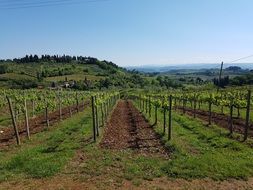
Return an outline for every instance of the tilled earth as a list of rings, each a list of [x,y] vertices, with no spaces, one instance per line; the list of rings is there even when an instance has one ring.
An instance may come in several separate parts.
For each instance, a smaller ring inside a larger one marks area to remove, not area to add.
[[[104,134],[103,138],[100,144],[103,148],[115,149],[118,150],[131,149],[135,151],[144,155],[150,155],[150,154],[164,157],[168,157],[169,151],[165,148],[161,142],[159,137],[141,114],[133,105],[132,101],[122,100],[119,101],[117,106],[112,113],[111,117],[107,123]]]
[[[211,121],[215,124],[223,128],[228,129],[229,129],[229,125],[228,120],[229,120],[228,116],[220,113],[216,113],[212,112],[212,114]],[[240,118],[233,118],[233,131],[238,133],[243,134],[244,132],[245,124],[245,120],[244,120]],[[207,122],[208,122],[209,118],[209,113],[208,111],[200,110],[196,110],[196,117]],[[190,108],[185,108],[186,115],[187,114],[191,116],[194,116],[194,110]],[[253,137],[253,127],[252,123],[249,127],[248,135],[249,137]],[[183,109],[182,107],[178,107],[179,110],[183,111]]]
[[[44,114],[43,114],[33,118],[29,119],[30,134],[34,134],[42,131],[46,129],[47,128],[46,119]],[[0,137],[0,146],[1,148],[6,147],[16,142],[14,130],[12,126],[9,127],[4,129],[2,134],[1,132]],[[50,126],[61,120],[60,119],[59,110],[49,113],[49,120]],[[22,123],[22,124],[18,126],[19,134],[21,139],[21,143],[22,143],[22,139],[26,137],[26,128],[24,123]],[[66,108],[62,108],[62,120],[71,117],[70,111],[70,107],[64,107]],[[90,102],[85,102],[84,104],[80,104],[78,110],[82,110],[88,106]],[[78,111],[76,106],[71,106],[72,114],[74,114]]]

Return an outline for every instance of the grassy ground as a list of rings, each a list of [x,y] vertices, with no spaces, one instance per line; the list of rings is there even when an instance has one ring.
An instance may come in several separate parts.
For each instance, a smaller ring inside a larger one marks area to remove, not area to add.
[[[82,141],[86,138],[91,136],[91,132],[90,123],[91,119],[89,114],[86,114],[91,110],[87,110],[83,113],[79,113],[71,118],[64,121],[56,126],[51,128],[47,131],[33,135],[31,141],[27,141],[20,147],[13,146],[8,150],[0,151],[0,167],[1,171],[0,176],[0,181],[8,180],[13,179],[30,177],[35,178],[47,177],[52,176],[59,172],[73,156],[76,149],[80,148]]]
[[[90,109],[82,113],[75,115],[75,116],[60,123],[51,129],[32,136],[32,140],[24,142],[21,147],[14,146],[7,150],[0,152],[0,167],[1,171],[0,176],[0,182],[17,183],[21,178],[21,182],[34,181],[45,178],[50,180],[54,176],[59,176],[62,178],[66,178],[66,174],[78,180],[87,180],[102,177],[105,182],[113,178],[115,186],[121,186],[124,180],[131,180],[135,185],[139,185],[142,180],[149,180],[166,175],[161,168],[166,166],[167,160],[156,157],[150,157],[139,155],[130,150],[114,151],[100,148],[99,143],[101,136],[98,139],[97,143],[91,143],[91,140],[85,142],[85,139],[90,139],[92,128],[91,118],[90,114],[91,110]],[[102,184],[101,183],[97,183],[98,187]],[[100,128],[102,133],[104,128]],[[79,161],[81,157],[82,162]]]
[[[207,177],[219,180],[230,179],[228,178],[244,179],[253,176],[253,151],[247,143],[238,142],[227,137],[227,131],[214,125],[207,127],[199,120],[187,117],[174,112],[173,113],[173,118],[172,123],[173,127],[172,134],[172,141],[168,142],[166,133],[163,139],[166,145],[173,150],[173,157],[162,169],[169,177],[177,177],[189,179],[194,178],[203,178]],[[163,115],[159,110],[158,117],[158,125],[153,128],[160,134],[163,135]],[[154,122],[154,114],[149,119],[151,123]]]
[[[171,159],[167,159],[158,157],[149,157],[135,153],[131,150],[125,150],[117,151],[100,148],[99,143],[103,134],[103,126],[100,130],[101,134],[96,144],[88,140],[91,135],[92,124],[89,109],[70,118],[60,123],[56,126],[47,131],[34,135],[31,141],[27,141],[20,147],[13,146],[8,150],[0,152],[0,177],[3,187],[8,187],[11,189],[18,184],[22,186],[35,188],[40,184],[41,189],[59,189],[65,189],[66,186],[80,188],[80,187],[104,189],[122,187],[129,189],[128,183],[130,182],[133,188],[144,187],[141,189],[151,189],[150,183],[156,187],[163,183],[164,188],[183,186],[179,189],[187,189],[199,187],[203,184],[210,185],[206,187],[212,187],[217,182],[206,180],[206,178],[211,178],[215,180],[238,179],[246,179],[253,176],[253,150],[246,144],[240,143],[227,137],[226,131],[216,126],[205,127],[201,121],[184,116],[174,112],[173,115],[173,128],[172,141],[167,142],[167,133],[162,139],[167,147],[172,151]],[[162,112],[158,113],[158,125],[153,127],[158,133],[162,135],[163,128]],[[191,186],[188,181],[181,181],[182,178],[193,181]],[[150,119],[151,124],[154,120],[154,113]],[[204,177],[206,181],[198,181]],[[156,181],[161,178],[163,182]],[[17,181],[21,179],[21,183]]]

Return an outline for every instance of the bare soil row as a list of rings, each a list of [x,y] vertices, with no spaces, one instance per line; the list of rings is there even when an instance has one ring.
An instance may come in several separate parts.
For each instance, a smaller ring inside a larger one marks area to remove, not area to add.
[[[106,126],[102,140],[100,144],[101,147],[105,148],[118,150],[131,149],[141,154],[146,155],[168,156],[170,152],[165,148],[161,142],[160,138],[138,110],[134,106],[132,102],[127,100],[120,100],[116,107],[113,111],[111,116]]]

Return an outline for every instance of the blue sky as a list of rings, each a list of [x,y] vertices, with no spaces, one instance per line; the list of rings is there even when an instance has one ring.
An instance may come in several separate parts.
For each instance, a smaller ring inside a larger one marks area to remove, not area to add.
[[[146,65],[170,65],[190,63],[214,63],[233,60],[253,53],[253,0],[248,0],[101,0],[94,0],[67,0],[62,1],[71,3],[63,5],[39,7],[21,8],[23,6],[32,5],[37,2],[43,4],[42,0],[0,0],[0,59],[7,58],[20,57],[26,54],[63,54],[91,56],[112,61],[121,66]],[[59,4],[60,0],[44,0],[45,2],[55,1]],[[253,58],[242,61],[245,62],[253,62]]]

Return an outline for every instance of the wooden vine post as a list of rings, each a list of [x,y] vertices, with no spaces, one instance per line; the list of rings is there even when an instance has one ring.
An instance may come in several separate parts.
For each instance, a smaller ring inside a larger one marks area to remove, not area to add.
[[[157,125],[157,117],[158,107],[159,106],[155,105],[155,121],[154,125]]]
[[[110,106],[109,102],[109,98],[106,102],[107,108],[107,115],[109,115]]]
[[[194,110],[194,118],[196,118],[196,103],[197,105],[196,100],[196,95],[194,95],[194,100],[193,104]]]
[[[166,128],[166,108],[164,105],[163,110],[163,134],[165,134]]]
[[[91,97],[92,108],[92,112],[93,126],[93,138],[95,142],[96,140],[96,126],[95,113],[95,109],[94,105],[95,107],[94,103],[95,105],[94,100],[94,96]]]
[[[49,123],[49,113],[48,106],[48,102],[46,102],[46,106],[45,110],[46,114],[45,112],[46,116],[46,122],[48,128],[50,124]]]
[[[60,121],[62,121],[62,107],[61,96],[60,91],[58,96],[59,106],[59,113]]]
[[[171,139],[172,134],[171,136],[172,132],[172,95],[170,95],[169,98],[169,115],[168,122],[169,120],[168,131],[168,140],[172,140]]]
[[[110,112],[111,106],[110,98],[108,98],[107,101],[108,107],[108,112],[109,110],[108,114]],[[96,97],[95,98],[96,100]]]
[[[141,95],[139,95],[139,108],[141,111]]]
[[[241,114],[240,113],[240,108],[238,106],[237,111],[237,117],[239,118]]]
[[[79,106],[78,93],[76,91],[76,107],[78,113],[79,111]]]
[[[15,103],[13,111],[14,112],[15,120],[18,125],[19,122],[19,114],[17,109],[16,108],[16,103]],[[12,107],[13,107],[13,106],[12,105]]]
[[[99,135],[99,126],[98,113],[97,99],[95,96],[95,104],[94,109],[95,107],[95,113],[96,127],[96,131],[98,137]]]
[[[69,112],[71,118],[72,116],[72,108],[70,104],[69,106]]]
[[[185,106],[186,102],[186,101],[183,97],[183,113],[184,115],[186,111],[185,108],[186,104]]]
[[[30,141],[30,133],[29,124],[29,120],[27,108],[27,102],[25,98],[24,101],[24,105],[25,119],[26,131],[27,133],[27,137]]]
[[[106,105],[104,101],[102,105],[104,106],[102,106],[104,118],[108,117],[107,116],[106,111]],[[104,120],[105,122],[105,119]]]
[[[101,117],[102,121],[100,122],[102,122],[102,126],[104,126],[104,117],[103,106],[103,102],[100,107],[101,111]]]
[[[85,109],[85,98],[83,96],[83,112]]]
[[[248,90],[247,99],[246,115],[245,128],[244,135],[244,139],[242,140],[246,141],[248,137],[249,124],[250,112],[251,95],[251,90]]]
[[[151,118],[151,99],[149,95],[149,118]]]
[[[224,63],[222,61],[219,75],[219,83],[217,91],[219,91],[219,90],[221,86],[221,79],[223,67]]]
[[[147,114],[148,112],[148,100],[147,97],[145,101],[146,107],[145,105],[146,109],[145,113]]]
[[[230,134],[234,133],[233,132],[233,102],[231,102],[230,107],[229,123],[229,126]]]
[[[11,114],[12,122],[14,129],[16,140],[18,145],[22,144],[21,143],[19,135],[18,128],[16,123],[15,116],[12,105],[11,99],[7,96],[6,97],[8,102],[9,108]]]
[[[106,101],[104,104],[105,104],[105,115],[107,118],[108,114],[108,109]]]
[[[144,98],[142,98],[141,102],[142,100],[142,107],[141,111],[144,112],[145,107]]]
[[[109,100],[106,101],[107,107],[107,117],[109,115],[110,109]]]
[[[208,125],[211,125],[212,111],[212,105],[211,94],[208,102],[208,105],[209,109],[208,107],[209,112]]]
[[[145,110],[146,105],[146,101],[144,97],[143,102],[143,111],[145,114],[146,110],[145,112],[146,108]]]

